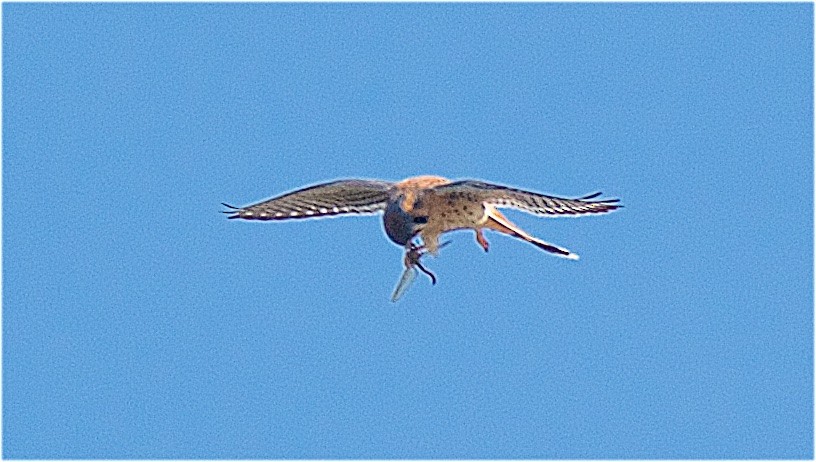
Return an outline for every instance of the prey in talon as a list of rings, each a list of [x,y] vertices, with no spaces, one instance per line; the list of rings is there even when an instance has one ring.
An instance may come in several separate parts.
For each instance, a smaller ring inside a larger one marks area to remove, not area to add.
[[[404,262],[405,268],[391,298],[391,302],[395,302],[400,299],[414,281],[416,277],[418,269],[430,277],[433,286],[437,283],[437,278],[431,271],[424,267],[420,261],[421,257],[426,253],[424,246],[418,246],[412,242],[407,249],[404,258]],[[449,244],[449,241],[438,245],[441,248]]]
[[[421,257],[426,253],[424,246],[419,246],[412,244],[406,252],[404,259],[404,263],[407,269],[415,267],[430,277],[433,286],[436,284],[437,280],[436,276],[430,271],[422,265],[420,261]],[[450,242],[445,242],[438,247],[442,248]]]
[[[482,231],[490,230],[527,242],[546,252],[566,259],[577,260],[578,255],[565,248],[544,241],[527,233],[499,212],[498,208],[512,208],[536,215],[552,217],[602,214],[620,208],[619,200],[599,198],[600,192],[572,198],[553,196],[477,180],[464,180],[454,181],[438,176],[417,176],[397,182],[357,179],[339,180],[298,189],[258,203],[242,207],[234,207],[224,203],[230,210],[224,211],[230,219],[273,221],[312,218],[350,214],[372,214],[381,213],[386,236],[407,251],[404,258],[406,269],[395,296],[401,295],[420,270],[436,282],[436,277],[419,262],[426,253],[436,256],[441,246],[439,241],[440,235],[456,230],[472,230],[480,247],[487,252],[489,245]],[[413,243],[415,238],[422,240],[422,246]]]

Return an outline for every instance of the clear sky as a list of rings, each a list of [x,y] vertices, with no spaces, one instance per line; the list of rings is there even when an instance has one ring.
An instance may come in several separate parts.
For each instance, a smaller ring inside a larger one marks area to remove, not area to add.
[[[3,454],[8,458],[813,458],[813,40],[811,4],[322,4],[7,4],[3,5]],[[531,233],[582,255],[578,262],[555,258],[526,243],[490,233],[491,251],[483,254],[470,233],[454,233],[439,257],[424,260],[440,279],[435,287],[422,275],[397,305],[388,300],[401,271],[402,250],[386,238],[377,215],[270,224],[226,220],[219,203],[249,204],[307,184],[352,177],[397,180],[420,174],[482,179],[568,197],[595,192],[621,198],[626,208],[606,216],[548,219],[510,211],[507,215]]]

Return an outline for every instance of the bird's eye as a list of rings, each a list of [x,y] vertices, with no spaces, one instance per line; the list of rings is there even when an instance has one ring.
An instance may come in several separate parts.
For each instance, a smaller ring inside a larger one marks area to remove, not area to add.
[[[426,224],[428,221],[428,216],[418,216],[413,218],[413,222],[417,224]]]

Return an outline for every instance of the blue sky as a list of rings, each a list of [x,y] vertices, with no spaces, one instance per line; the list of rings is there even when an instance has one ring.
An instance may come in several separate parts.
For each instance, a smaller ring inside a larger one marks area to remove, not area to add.
[[[20,458],[813,458],[813,37],[811,4],[400,4],[5,4],[3,13],[3,457]],[[439,258],[424,261],[440,278],[434,287],[423,276],[397,305],[388,300],[401,271],[401,250],[386,239],[378,216],[252,224],[224,218],[219,203],[247,204],[305,185],[351,176],[395,180],[420,174],[488,180],[556,195],[577,196],[600,190],[626,204],[614,214],[576,219],[546,219],[509,211],[509,217],[534,235],[582,255],[578,262],[555,258],[521,241],[490,233],[491,251],[483,254],[470,233],[455,233]]]

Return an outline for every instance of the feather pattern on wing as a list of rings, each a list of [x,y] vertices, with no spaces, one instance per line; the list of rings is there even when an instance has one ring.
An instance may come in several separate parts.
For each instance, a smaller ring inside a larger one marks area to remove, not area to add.
[[[244,207],[234,207],[227,204],[222,204],[232,210],[223,212],[229,214],[229,219],[268,220],[279,220],[318,217],[346,214],[368,214],[385,210],[388,199],[388,191],[393,186],[390,182],[371,180],[341,180],[312,186],[287,193],[265,201]]]
[[[462,195],[499,208],[510,207],[538,215],[579,215],[609,212],[623,206],[617,204],[618,199],[594,199],[600,196],[600,192],[573,199],[551,196],[475,180],[462,180],[432,188],[435,193],[456,197]]]

